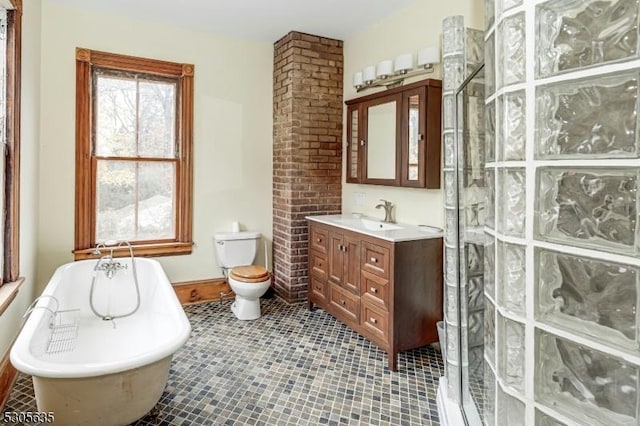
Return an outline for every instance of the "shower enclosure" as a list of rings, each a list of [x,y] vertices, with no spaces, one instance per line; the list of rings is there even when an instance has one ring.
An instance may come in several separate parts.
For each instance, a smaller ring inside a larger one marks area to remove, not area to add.
[[[474,329],[477,323],[472,306],[471,261],[480,250],[469,252],[468,225],[468,200],[473,198],[465,138],[471,122],[468,112],[471,99],[455,89],[471,74],[468,65],[469,38],[460,17],[447,18],[444,23],[444,153],[453,152],[445,161],[445,206],[447,210],[446,287],[446,396],[471,425],[482,420],[488,426],[638,425],[640,421],[640,232],[638,225],[640,166],[639,110],[640,106],[640,0],[537,0],[486,0],[486,30],[481,37],[484,48],[485,173],[484,233],[483,400],[474,399]],[[457,99],[462,107],[455,109]]]
[[[483,46],[483,35],[481,31],[465,28],[462,16],[452,16],[443,22],[444,41],[443,103],[444,107],[444,160],[445,224],[445,318],[447,341],[445,348],[445,371],[448,397],[461,407],[466,423],[473,425],[480,424],[483,418],[484,396],[484,368],[485,276],[485,240],[484,227],[487,214],[486,201],[487,177],[485,173],[485,126]]]

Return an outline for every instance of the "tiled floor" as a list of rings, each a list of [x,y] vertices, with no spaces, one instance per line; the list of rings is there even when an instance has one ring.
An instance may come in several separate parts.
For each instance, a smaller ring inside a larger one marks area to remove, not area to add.
[[[430,346],[399,354],[398,372],[388,371],[386,354],[320,309],[309,312],[304,305],[288,305],[275,298],[262,301],[263,318],[250,322],[237,321],[229,309],[229,301],[222,306],[217,303],[198,305],[186,308],[193,330],[191,338],[174,357],[167,387],[157,407],[159,414],[139,420],[136,425],[205,425],[232,424],[295,425],[305,424],[438,425],[436,391],[439,377],[444,374],[440,353]],[[21,374],[5,409],[13,411],[36,411],[30,378]]]

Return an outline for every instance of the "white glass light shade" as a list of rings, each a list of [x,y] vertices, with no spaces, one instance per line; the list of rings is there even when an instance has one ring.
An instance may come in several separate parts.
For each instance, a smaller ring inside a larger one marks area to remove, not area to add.
[[[353,75],[353,86],[355,87],[362,86],[363,82],[363,73],[361,72],[355,72]]]
[[[393,74],[393,61],[389,60],[385,60],[378,63],[376,71],[376,76],[380,78],[385,78]]]
[[[394,71],[399,72],[411,70],[413,67],[413,56],[411,53],[397,55],[394,62]]]
[[[363,80],[368,83],[376,79],[376,67],[374,66],[366,66],[362,72],[363,74]]]
[[[424,48],[418,51],[418,66],[423,66],[429,64],[436,64],[440,62],[440,52],[438,47],[427,47],[429,48]]]

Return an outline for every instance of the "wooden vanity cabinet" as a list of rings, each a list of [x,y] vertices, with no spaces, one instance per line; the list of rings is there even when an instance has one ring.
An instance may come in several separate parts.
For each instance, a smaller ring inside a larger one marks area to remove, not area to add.
[[[436,322],[442,319],[442,238],[437,238],[398,242],[392,242],[310,220],[308,308],[312,310],[314,306],[320,307],[387,352],[389,370],[397,371],[397,353],[438,341]],[[328,241],[327,245],[314,242],[318,240]]]

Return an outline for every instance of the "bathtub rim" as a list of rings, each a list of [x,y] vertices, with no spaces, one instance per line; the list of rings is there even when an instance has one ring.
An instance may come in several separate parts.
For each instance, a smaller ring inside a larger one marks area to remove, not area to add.
[[[84,378],[100,376],[118,373],[141,367],[155,362],[173,354],[185,344],[191,333],[191,325],[160,263],[154,259],[135,257],[136,261],[148,262],[153,265],[154,272],[162,274],[165,282],[162,291],[167,293],[167,306],[171,309],[176,309],[183,314],[178,316],[180,322],[176,326],[176,332],[174,338],[165,344],[155,347],[153,351],[146,351],[137,356],[124,359],[118,359],[107,362],[76,364],[69,364],[45,360],[33,355],[30,349],[31,339],[44,316],[49,314],[46,309],[35,309],[28,317],[10,351],[10,362],[19,371],[25,374],[47,378]],[[65,270],[81,263],[96,263],[98,260],[91,259],[72,262],[59,266],[51,277],[45,289],[41,295],[52,295],[61,281],[60,277]],[[47,298],[41,298],[35,306],[48,306]]]

